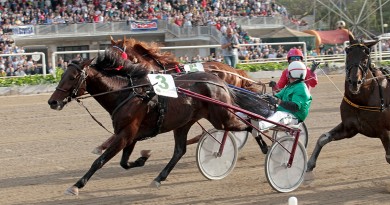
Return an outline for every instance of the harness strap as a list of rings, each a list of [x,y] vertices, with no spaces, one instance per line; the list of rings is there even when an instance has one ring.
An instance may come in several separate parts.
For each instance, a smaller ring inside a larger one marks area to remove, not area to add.
[[[372,69],[371,71],[374,77],[376,82],[377,82],[379,91],[380,99],[380,110],[383,111],[384,109],[384,104],[383,91],[381,86],[377,78],[376,77],[375,73]],[[371,66],[371,63],[370,64]]]
[[[345,102],[351,106],[361,110],[372,111],[381,112],[388,108],[387,106],[385,107],[379,106],[381,107],[377,106],[364,106],[358,105],[349,100],[345,95],[343,98],[343,99]]]
[[[155,130],[155,135],[159,134],[161,130],[162,125],[165,118],[165,114],[167,113],[167,98],[163,96],[158,96],[158,101],[159,113],[159,117],[157,121],[157,126]]]

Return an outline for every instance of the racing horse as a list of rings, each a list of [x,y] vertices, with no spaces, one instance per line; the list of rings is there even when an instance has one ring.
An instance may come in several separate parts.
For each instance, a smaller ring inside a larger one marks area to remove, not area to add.
[[[60,110],[70,101],[88,91],[101,106],[111,115],[114,131],[114,138],[105,152],[96,159],[83,177],[65,191],[69,194],[78,195],[80,189],[84,187],[92,175],[119,152],[123,150],[120,166],[127,169],[139,166],[134,162],[128,162],[137,141],[153,137],[160,133],[164,133],[173,130],[175,143],[173,156],[166,166],[154,180],[151,184],[159,187],[177,163],[186,152],[186,141],[188,132],[191,126],[200,119],[206,118],[216,129],[236,131],[251,130],[248,125],[239,120],[232,112],[214,103],[206,102],[181,94],[176,98],[169,98],[156,95],[153,91],[152,86],[147,77],[150,70],[139,64],[134,64],[127,60],[120,58],[119,53],[107,48],[104,53],[98,55],[97,59],[88,60],[80,62],[74,61],[68,65],[56,89],[47,102],[52,109]],[[241,100],[240,93],[228,87],[223,80],[216,76],[205,72],[183,74],[174,79],[177,86],[220,101],[242,107],[256,107],[252,105],[244,105],[249,101]],[[262,107],[269,112],[268,104],[258,104],[257,108]],[[124,67],[119,71],[117,67]]]
[[[386,152],[385,158],[390,164],[390,137],[389,133],[390,127],[390,113],[389,109],[390,99],[390,88],[389,81],[386,76],[382,73],[381,69],[376,68],[371,62],[370,52],[372,47],[379,41],[369,41],[357,40],[349,33],[350,46],[345,49],[346,53],[346,65],[345,87],[344,96],[340,106],[341,123],[328,132],[321,135],[318,140],[311,156],[308,162],[306,177],[307,181],[313,180],[314,176],[312,172],[316,165],[316,162],[322,148],[330,142],[354,137],[359,133],[371,138],[379,138]]]
[[[123,40],[121,39],[115,41],[111,36],[110,38],[112,46],[114,46],[122,51],[126,52],[128,59],[134,63],[142,64],[152,69],[156,72],[171,73],[183,72],[182,65],[178,62],[173,54],[169,52],[161,52],[159,45],[154,42],[149,43],[131,38],[128,39],[124,36]],[[265,84],[261,82],[256,82],[251,79],[244,70],[236,69],[224,63],[213,61],[201,63],[205,72],[210,72],[217,75],[226,82],[231,85],[249,90],[256,93],[264,94],[266,90]]]
[[[131,38],[127,39],[126,37],[116,41],[111,36],[110,38],[112,46],[117,49],[121,57],[130,61],[135,64],[140,64],[148,68],[151,72],[172,74],[181,72],[182,71],[180,63],[176,61],[175,56],[168,52],[161,52],[157,43],[148,43]],[[218,62],[204,62],[202,64],[205,71],[216,74],[223,80],[229,84],[238,87],[251,91],[255,93],[264,94],[266,89],[264,84],[260,82],[256,83],[252,80],[249,77],[244,70],[235,69],[226,64]],[[95,147],[92,153],[101,154],[106,148],[113,138],[111,137],[97,147]],[[136,162],[142,163],[150,157],[150,150],[141,150],[141,156],[145,157]],[[188,140],[187,144],[197,143],[202,135],[203,133]],[[265,146],[265,142],[260,139],[256,139],[256,141],[259,145],[261,147]]]

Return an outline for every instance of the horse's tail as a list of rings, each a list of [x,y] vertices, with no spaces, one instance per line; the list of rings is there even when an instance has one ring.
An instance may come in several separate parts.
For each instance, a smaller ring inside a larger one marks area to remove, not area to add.
[[[229,92],[231,95],[234,101],[235,105],[241,108],[251,112],[255,113],[264,117],[269,117],[272,113],[272,109],[268,102],[264,99],[263,100],[262,96],[247,90],[241,88],[231,87],[229,85]]]

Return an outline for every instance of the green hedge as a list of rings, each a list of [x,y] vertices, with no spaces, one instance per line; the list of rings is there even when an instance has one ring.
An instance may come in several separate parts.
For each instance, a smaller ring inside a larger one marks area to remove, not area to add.
[[[284,63],[272,63],[254,64],[237,64],[237,68],[240,69],[251,72],[262,71],[268,71],[281,70],[285,69],[288,65],[287,62],[282,62]]]
[[[10,77],[0,78],[0,87],[6,87],[17,86],[30,85],[49,84],[53,84],[58,83],[60,79],[63,72],[63,70],[61,69],[56,69],[56,76],[49,74],[45,77],[42,75],[29,75],[22,77]]]

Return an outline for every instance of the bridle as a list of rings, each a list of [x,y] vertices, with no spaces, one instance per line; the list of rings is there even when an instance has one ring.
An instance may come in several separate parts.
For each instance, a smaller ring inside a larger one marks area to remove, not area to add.
[[[349,75],[352,68],[357,67],[360,69],[363,75],[361,79],[356,83],[360,84],[364,84],[366,80],[366,77],[368,72],[371,68],[371,61],[370,52],[371,52],[370,48],[363,44],[353,44],[346,48],[346,52],[348,53],[348,50],[352,47],[357,47],[355,46],[363,47],[364,49],[364,53],[367,54],[367,62],[366,64],[362,64],[361,62],[352,64],[347,66],[346,69],[346,76],[348,76],[348,83],[352,85],[352,82]],[[380,102],[380,106],[369,106],[359,105],[354,103],[344,95],[343,100],[348,104],[353,107],[361,110],[378,112],[382,112],[389,107],[387,106],[389,105],[385,106],[384,103],[383,91],[378,81],[374,78],[378,84],[379,90]],[[375,72],[371,71],[374,76],[375,78]]]
[[[86,68],[87,69],[81,68],[78,64],[72,63],[71,62],[68,66],[68,70],[71,66],[75,68],[80,73],[75,77],[77,80],[77,82],[74,87],[72,91],[68,97],[66,98],[68,101],[69,102],[74,98],[78,97],[77,94],[82,85],[86,83],[87,82],[85,82],[88,75],[87,76],[87,72],[86,72],[89,67],[88,65]],[[59,88],[57,85],[56,89],[62,92],[67,93],[70,91],[65,89]]]
[[[352,80],[350,78],[350,70],[351,72],[352,68],[357,67],[362,73],[362,78],[356,83],[361,84],[362,84],[365,82],[368,70],[370,69],[371,62],[370,53],[370,48],[363,44],[353,44],[346,48],[347,55],[349,51],[347,51],[353,47],[363,47],[364,49],[365,54],[367,54],[367,58],[368,58],[367,62],[365,65],[360,62],[356,63],[353,63],[346,66],[346,76],[348,76],[348,81],[351,85],[352,84]]]

